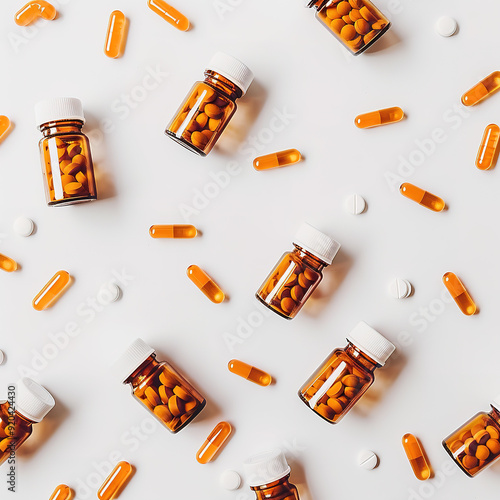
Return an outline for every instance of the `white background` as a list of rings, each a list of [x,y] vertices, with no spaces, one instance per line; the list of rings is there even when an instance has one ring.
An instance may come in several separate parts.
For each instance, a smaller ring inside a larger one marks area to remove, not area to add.
[[[497,498],[500,464],[471,480],[455,467],[442,448],[441,440],[500,393],[498,354],[498,168],[483,173],[473,165],[485,125],[499,121],[500,97],[496,96],[467,111],[460,103],[462,93],[498,67],[494,56],[499,37],[492,21],[500,15],[498,1],[485,0],[478,9],[458,0],[377,1],[393,22],[393,29],[368,53],[352,58],[298,0],[221,0],[229,9],[221,14],[212,0],[174,2],[194,23],[191,32],[177,32],[141,2],[59,1],[59,19],[25,29],[15,26],[13,16],[23,0],[0,4],[0,113],[9,116],[16,126],[0,147],[0,251],[20,262],[21,271],[0,275],[1,348],[7,353],[7,363],[0,368],[1,394],[27,367],[55,396],[57,405],[18,454],[18,499],[47,498],[60,482],[79,489],[78,499],[93,498],[111,460],[126,459],[138,469],[120,499],[129,500],[150,496],[242,500],[254,498],[247,486],[233,493],[219,487],[219,475],[228,467],[242,472],[242,461],[250,455],[278,446],[284,449],[292,466],[292,477],[304,500]],[[71,95],[83,101],[98,177],[99,202],[66,208],[50,208],[45,205],[33,108],[38,99]],[[305,407],[295,392],[333,348],[345,345],[345,335],[362,318],[397,344],[399,355],[377,372],[377,381],[367,395],[339,425],[331,426]],[[250,65],[257,78],[217,149],[203,160],[163,136],[164,128],[214,52],[222,48]],[[156,425],[112,372],[111,363],[138,335],[157,349],[160,358],[173,362],[208,399],[207,409],[177,436]],[[336,238],[343,246],[313,301],[292,323],[264,313],[252,295],[283,252],[291,249],[293,235],[302,221],[308,221]],[[387,180],[406,158],[420,165],[401,170],[406,179],[443,197],[450,209],[436,214],[402,197]],[[124,58],[112,61],[102,54],[109,13],[119,7],[131,21]],[[68,270],[76,282],[50,311],[35,312],[30,300],[58,269]],[[195,461],[195,453],[216,422],[231,421],[236,433],[216,461],[203,467]],[[407,431],[422,439],[436,477],[422,484],[413,475],[400,443]],[[447,270],[459,274],[481,309],[474,317],[465,317],[450,300],[440,279]],[[209,271],[231,298],[219,306],[208,301],[186,277],[186,268],[194,262]],[[400,105],[408,116],[403,122],[371,130],[357,130],[352,121],[359,112]],[[250,163],[257,154],[298,147],[306,158],[301,165],[257,173]],[[187,221],[196,225],[204,235],[189,241],[152,240],[147,233],[151,224]],[[233,357],[255,364],[273,374],[277,384],[264,389],[229,373],[226,364]],[[131,278],[123,288],[123,300],[91,311],[101,286],[123,271]],[[416,294],[398,302],[387,294],[388,283],[397,276],[411,280]],[[453,15],[460,24],[459,34],[446,40],[435,33],[434,24],[441,15]],[[368,211],[357,218],[344,212],[344,198],[355,192],[367,198]],[[33,218],[38,226],[35,236],[25,239],[14,234],[12,224],[20,214]],[[380,455],[380,467],[369,472],[357,467],[356,454],[367,447]],[[201,191],[213,197],[187,220],[181,213]],[[224,188],[214,188],[212,177],[235,165],[239,168]],[[294,115],[285,126],[273,119],[279,112]],[[152,69],[164,73],[155,86],[147,76]],[[0,498],[7,498],[6,479],[2,473]],[[79,334],[71,338],[61,332],[76,327]],[[433,134],[444,138],[439,145],[429,141]],[[133,108],[123,104],[124,94],[132,99]],[[257,327],[242,327],[248,319]],[[421,154],[416,140],[428,150]]]

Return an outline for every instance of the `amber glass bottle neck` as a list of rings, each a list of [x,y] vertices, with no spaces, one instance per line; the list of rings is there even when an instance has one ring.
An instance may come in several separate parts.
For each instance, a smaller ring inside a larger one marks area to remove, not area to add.
[[[329,265],[308,251],[304,249],[298,245],[294,244],[295,248],[293,253],[297,255],[307,264],[318,272],[324,268]]]
[[[496,406],[491,405],[492,410],[490,413],[490,415],[494,421],[495,420],[500,426],[500,410],[495,407]]]
[[[44,137],[56,134],[67,133],[81,133],[83,125],[83,121],[77,120],[62,120],[58,121],[48,122],[39,126],[39,129],[42,133]]]
[[[153,353],[126,379],[124,383],[129,383],[134,388],[140,385],[142,381],[146,379],[160,364],[156,359],[156,355]]]
[[[349,342],[347,347],[345,348],[345,352],[350,356],[356,360],[357,362],[370,371],[374,371],[379,365],[378,363],[371,358],[359,348],[353,344]]]
[[[257,498],[259,500],[268,498],[267,494],[266,496],[267,491],[278,486],[284,486],[290,488],[292,486],[289,480],[290,474],[287,475],[273,482],[264,485],[256,486],[250,486],[251,489],[256,492]]]
[[[315,2],[311,2],[311,4],[307,6],[310,8],[313,8],[318,11],[325,6],[330,3],[332,3],[332,1],[330,0],[316,0]]]
[[[230,99],[234,101],[238,98],[242,97],[243,93],[241,89],[236,85],[228,79],[214,71],[210,70],[206,70],[204,74],[205,74],[205,82],[216,88],[220,91],[227,95]]]
[[[9,402],[5,401],[0,404],[0,414],[3,413],[8,417],[12,416],[18,419],[22,422],[23,422],[25,426],[32,426],[35,422],[26,417],[19,412],[19,410],[14,409],[13,413],[12,414],[9,410],[11,406]]]

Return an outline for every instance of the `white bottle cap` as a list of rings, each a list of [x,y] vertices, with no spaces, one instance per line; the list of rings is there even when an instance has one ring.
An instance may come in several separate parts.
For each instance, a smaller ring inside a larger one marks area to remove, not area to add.
[[[305,222],[299,229],[295,236],[293,243],[303,248],[328,264],[331,264],[341,246],[339,243],[317,229]]]
[[[290,468],[282,451],[278,449],[272,451],[259,454],[247,459],[244,463],[245,472],[249,486],[261,486],[275,481],[284,477],[290,473]]]
[[[121,379],[123,383],[127,380],[134,371],[149,357],[156,351],[153,348],[146,344],[142,339],[138,338],[133,342],[114,364],[115,370]]]
[[[209,63],[207,69],[218,73],[231,81],[241,89],[244,95],[247,91],[254,78],[252,71],[243,63],[234,57],[222,52],[217,52],[212,58]]]
[[[17,390],[15,404],[15,409],[23,416],[34,422],[40,422],[55,405],[55,401],[51,394],[43,387],[31,379],[26,377],[19,380],[16,387]]]
[[[35,105],[35,113],[37,126],[40,128],[43,124],[56,121],[65,120],[78,120],[85,122],[82,103],[78,98],[55,98],[42,101]]]
[[[492,404],[499,412],[500,410],[500,394],[493,400]]]
[[[352,329],[347,338],[348,341],[352,343],[380,365],[383,366],[387,360],[395,350],[396,348],[393,344],[382,335],[366,323],[361,321]]]

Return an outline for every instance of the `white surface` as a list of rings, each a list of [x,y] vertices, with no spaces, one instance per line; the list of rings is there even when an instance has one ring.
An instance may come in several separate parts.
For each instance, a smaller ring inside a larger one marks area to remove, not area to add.
[[[378,458],[376,454],[372,451],[368,450],[362,450],[358,455],[358,466],[359,466],[367,470],[373,470],[377,466],[378,462]]]
[[[346,199],[345,205],[346,209],[350,214],[355,215],[360,215],[365,211],[366,207],[366,202],[362,196],[355,194],[353,194]]]
[[[455,19],[447,16],[442,16],[444,17],[439,18],[436,24],[436,30],[441,36],[445,37],[449,37],[455,34],[458,28],[458,24]]]
[[[18,217],[14,222],[13,226],[14,232],[20,236],[27,237],[33,234],[35,228],[35,224],[31,219],[24,217]]]
[[[0,146],[1,251],[21,263],[21,271],[0,274],[1,343],[9,357],[0,370],[1,393],[19,377],[18,367],[35,365],[39,380],[54,396],[58,403],[19,453],[18,499],[48,498],[57,484],[93,484],[82,498],[93,498],[100,482],[121,457],[138,469],[119,500],[132,500],[168,490],[168,496],[189,498],[249,500],[254,497],[246,484],[239,492],[224,492],[218,483],[221,471],[240,468],[246,457],[279,445],[285,450],[303,500],[351,500],[353,496],[375,500],[422,498],[497,500],[500,464],[470,480],[449,459],[440,441],[495,397],[500,389],[498,317],[499,167],[482,173],[473,165],[484,127],[499,120],[500,94],[468,110],[459,103],[461,94],[497,68],[497,31],[485,28],[486,18],[500,16],[499,2],[486,0],[476,9],[464,0],[377,1],[394,25],[370,53],[352,58],[298,0],[219,1],[229,9],[221,20],[212,1],[171,2],[193,20],[193,31],[180,33],[149,10],[145,2],[58,1],[60,18],[28,29],[16,28],[11,17],[25,1],[0,3],[0,52],[4,73],[0,83],[0,113],[10,116],[15,128]],[[99,201],[74,207],[45,207],[33,106],[42,98],[60,95],[81,98],[98,173]],[[247,63],[257,76],[219,147],[203,160],[163,136],[164,128],[214,52],[224,49]],[[345,335],[362,318],[399,347],[366,395],[340,424],[333,426],[320,419],[300,401],[295,392],[334,347],[345,345]],[[111,372],[110,363],[138,336],[157,349],[160,358],[173,362],[209,400],[198,420],[175,436],[156,425]],[[332,235],[343,245],[313,301],[292,322],[267,314],[252,296],[283,252],[289,250],[296,228],[306,220]],[[151,239],[147,231],[152,223],[185,222],[179,209],[204,189],[214,194],[213,177],[228,184],[188,221],[202,230],[202,237],[181,241]],[[405,167],[405,179],[443,197],[450,209],[437,214],[407,200],[385,179],[406,161],[421,161],[418,144],[430,151],[415,169]],[[131,19],[125,57],[113,61],[102,54],[109,14],[117,6]],[[67,269],[76,280],[53,309],[36,313],[30,304],[33,297],[57,269]],[[437,476],[423,484],[414,477],[400,442],[406,431],[419,436]],[[229,420],[236,431],[217,460],[207,466],[196,463],[196,452],[216,422]],[[270,170],[265,177],[251,167],[254,156],[293,147],[305,154],[300,168]],[[445,271],[457,272],[481,309],[473,318],[462,315],[440,281]],[[231,297],[228,303],[213,305],[186,277],[186,267],[195,263],[207,270]],[[401,105],[408,118],[390,126],[358,131],[352,121],[360,112]],[[273,386],[261,388],[227,372],[227,361],[235,357],[263,368],[277,378]],[[124,271],[123,301],[102,306],[96,299],[101,285]],[[405,301],[394,301],[384,290],[391,277],[400,275],[414,283],[416,293]],[[342,209],[345,197],[356,191],[370,199],[370,211],[355,219]],[[21,212],[37,221],[38,233],[26,240],[14,236],[11,225]],[[440,15],[452,15],[460,22],[460,33],[452,38],[437,37],[433,25]],[[364,448],[376,449],[382,464],[370,473],[356,466],[357,452]],[[225,333],[238,340],[231,351]]]

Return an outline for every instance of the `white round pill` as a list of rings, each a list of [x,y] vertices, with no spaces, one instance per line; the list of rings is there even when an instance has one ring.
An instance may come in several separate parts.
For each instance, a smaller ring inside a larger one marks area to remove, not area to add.
[[[396,278],[390,284],[389,288],[389,292],[392,297],[396,299],[403,299],[408,297],[412,292],[412,286],[409,281],[404,279]]]
[[[223,488],[230,491],[238,489],[241,485],[241,477],[236,471],[230,470],[226,470],[221,474],[220,478],[220,482]]]
[[[366,209],[366,202],[362,196],[356,194],[353,194],[346,199],[345,203],[345,207],[348,213],[350,213],[353,215],[359,215],[363,213]]]
[[[367,470],[371,470],[377,467],[379,460],[377,455],[373,452],[369,450],[364,450],[359,453],[358,458],[358,466],[359,466]]]
[[[107,289],[109,290],[110,294],[110,300],[111,302],[115,302],[121,298],[122,294],[122,292],[119,286],[112,282],[107,285]]]
[[[34,222],[30,219],[26,217],[18,217],[15,221],[13,225],[13,230],[14,228],[15,233],[21,236],[27,237],[33,234],[35,227]]]
[[[5,357],[4,353],[1,349],[0,352],[0,365],[2,365],[4,361]]]
[[[436,23],[435,28],[438,34],[444,37],[450,37],[456,33],[458,28],[458,24],[456,20],[452,18],[447,16],[442,16],[444,17],[439,18]]]

